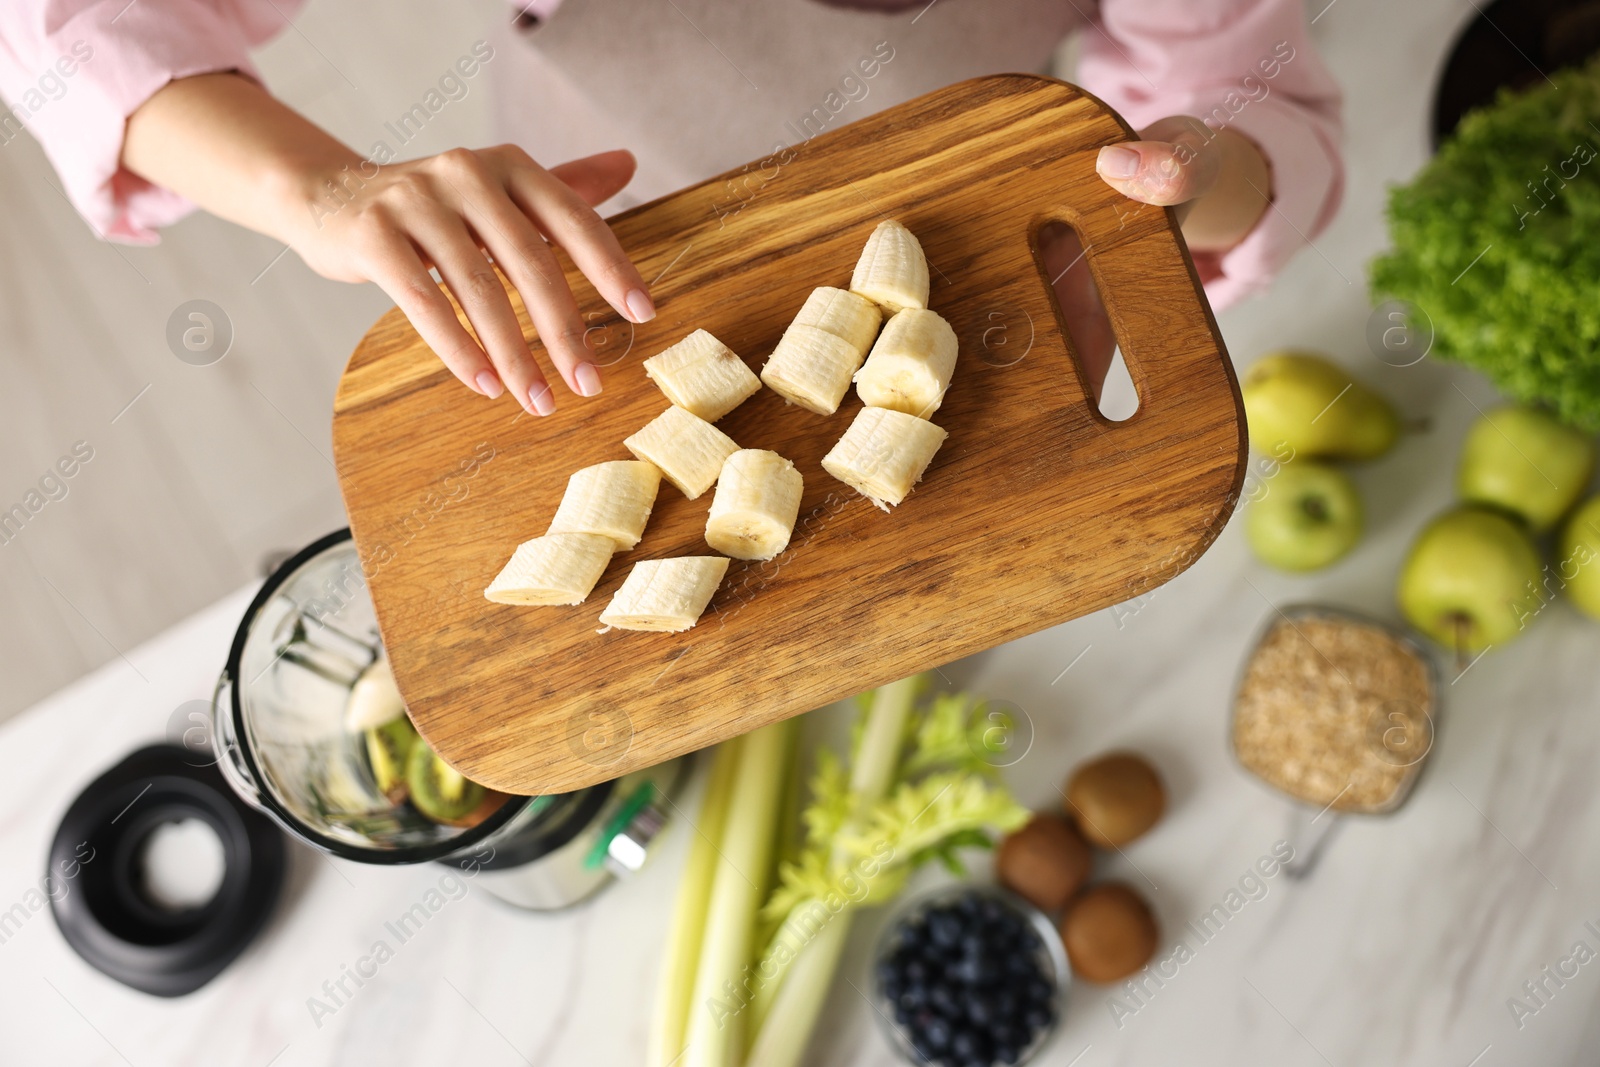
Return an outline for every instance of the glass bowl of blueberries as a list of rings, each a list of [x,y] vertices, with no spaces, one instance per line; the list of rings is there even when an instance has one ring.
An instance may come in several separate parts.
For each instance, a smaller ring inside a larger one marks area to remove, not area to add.
[[[891,915],[875,952],[873,985],[878,1017],[892,1045],[911,1063],[958,1067],[992,1067],[1027,1063],[1046,1045],[1064,1009],[1070,970],[1058,934],[1044,913],[1000,887],[963,882],[935,889],[907,900]]]

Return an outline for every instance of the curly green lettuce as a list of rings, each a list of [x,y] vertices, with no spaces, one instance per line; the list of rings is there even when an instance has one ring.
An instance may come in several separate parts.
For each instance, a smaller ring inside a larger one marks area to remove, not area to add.
[[[1387,213],[1393,249],[1372,264],[1371,287],[1375,299],[1403,299],[1428,316],[1434,331],[1432,355],[1479,369],[1504,393],[1520,401],[1548,405],[1564,422],[1600,430],[1600,59],[1586,67],[1556,74],[1553,83],[1520,94],[1503,90],[1494,104],[1470,114],[1413,182],[1391,189]]]

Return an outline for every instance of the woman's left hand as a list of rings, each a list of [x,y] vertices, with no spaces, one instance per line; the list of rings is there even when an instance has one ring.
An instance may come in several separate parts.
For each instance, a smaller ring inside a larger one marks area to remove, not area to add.
[[[1228,128],[1214,132],[1193,116],[1163,118],[1140,132],[1140,140],[1102,147],[1096,161],[1097,174],[1111,187],[1139,203],[1175,208],[1188,246],[1203,282],[1217,275],[1220,256],[1243,240],[1269,208],[1272,193],[1270,166],[1252,140]],[[1039,234],[1041,251],[1071,337],[1094,395],[1098,400],[1116,343],[1077,236],[1068,226],[1052,223]]]

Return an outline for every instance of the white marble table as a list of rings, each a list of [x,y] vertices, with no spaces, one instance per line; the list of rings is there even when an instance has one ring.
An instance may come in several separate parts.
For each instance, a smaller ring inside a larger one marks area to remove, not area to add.
[[[1436,748],[1412,800],[1394,817],[1346,822],[1309,880],[1271,879],[1267,894],[1240,911],[1160,988],[1135,1001],[1119,991],[1078,987],[1048,1065],[1246,1064],[1450,1067],[1600,1063],[1600,963],[1583,966],[1518,1025],[1506,1003],[1583,941],[1600,951],[1600,862],[1600,806],[1594,785],[1600,756],[1600,627],[1557,602],[1519,643],[1491,652],[1449,685]],[[1024,708],[1038,732],[1033,750],[1012,771],[1012,784],[1028,803],[1051,804],[1070,765],[1114,744],[1149,752],[1173,789],[1169,818],[1100,873],[1132,881],[1154,900],[1168,946],[1284,834],[1288,806],[1234,767],[1225,747],[1225,710],[1240,657],[1272,605],[1317,599],[1392,617],[1393,580],[1408,541],[1426,517],[1449,503],[1449,469],[1466,425],[1494,394],[1470,374],[1433,365],[1387,368],[1366,353],[1364,263],[1382,247],[1382,185],[1411,174],[1424,158],[1425,85],[1471,0],[1335,0],[1314,28],[1349,96],[1350,190],[1340,221],[1283,276],[1270,297],[1220,317],[1241,367],[1270,347],[1298,343],[1331,351],[1435,428],[1357,474],[1373,526],[1361,549],[1334,569],[1305,579],[1277,576],[1250,560],[1236,521],[1201,562],[1151,596],[946,667],[951,679]],[[438,878],[438,868],[385,871],[296,851],[286,896],[263,938],[216,981],[182,1001],[158,1001],[113,984],[70,954],[46,914],[33,914],[0,947],[0,1063],[224,1067],[348,1064],[626,1064],[639,1062],[667,907],[686,840],[680,826],[641,875],[567,915],[518,914],[476,891],[447,907],[336,1015],[315,1025],[306,1002]],[[249,592],[242,590],[0,727],[0,912],[37,885],[56,820],[83,783],[138,744],[161,738],[174,708],[207,696]],[[841,981],[812,1054],[814,1064],[893,1064],[864,1003]],[[866,920],[843,967],[857,975],[877,924]]]

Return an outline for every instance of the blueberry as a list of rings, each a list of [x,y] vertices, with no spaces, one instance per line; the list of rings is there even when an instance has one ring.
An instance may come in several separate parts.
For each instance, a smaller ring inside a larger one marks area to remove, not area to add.
[[[1013,1045],[1020,1044],[1023,1036],[1017,1026],[1008,1020],[996,1020],[988,1028],[988,1033],[991,1039],[998,1045]]]
[[[1042,1005],[1032,1005],[1023,1014],[1023,1022],[1030,1035],[1035,1035],[1049,1027],[1053,1021],[1054,1014],[1049,1007]]]
[[[940,981],[929,986],[927,994],[927,1003],[934,1009],[947,1016],[955,1014],[958,1009],[957,1001],[950,986]]]
[[[1009,911],[1008,907],[996,899],[986,898],[981,903],[979,909],[979,915],[986,923],[993,923],[1005,917]]]
[[[960,1029],[953,1032],[948,1050],[960,1063],[977,1063],[987,1065],[990,1061],[990,1044],[981,1033],[966,1029]]]
[[[1013,955],[1006,958],[1004,966],[1005,973],[1011,976],[1024,979],[1038,976],[1039,970],[1036,960],[1027,955]]]
[[[883,997],[892,1003],[898,1000],[905,987],[901,978],[896,974],[880,983],[880,989]]]
[[[902,991],[897,1003],[912,1011],[922,1008],[929,1003],[929,989],[923,982],[909,983]]]
[[[901,975],[908,986],[924,983],[929,976],[928,968],[922,957],[910,957],[901,968]]]
[[[1017,1063],[1020,1058],[1020,1049],[1011,1045],[997,1041],[994,1046],[992,1055],[993,1061],[1009,1066]]]
[[[892,1015],[895,1022],[901,1026],[908,1026],[915,1015],[916,1009],[896,1000],[892,1007]]]
[[[934,914],[929,916],[928,933],[930,942],[941,949],[950,949],[957,945],[962,935],[962,926],[956,915],[946,914]]]
[[[922,1034],[929,1047],[937,1051],[942,1051],[948,1047],[952,1034],[952,1028],[948,1019],[938,1015],[931,1015],[928,1021],[922,1029]]]
[[[965,916],[974,916],[978,914],[981,901],[977,894],[968,892],[962,895],[955,901],[954,907],[961,914]]]
[[[1022,928],[1017,941],[1019,951],[1030,954],[1038,952],[1043,948],[1043,942],[1037,930],[1030,924],[1026,924]]]
[[[1041,977],[1037,977],[1025,983],[1024,988],[1025,998],[1028,1002],[1040,1004],[1049,1002],[1052,998],[1054,991],[1053,985]]]
[[[982,1028],[990,1027],[997,1018],[993,997],[982,994],[974,994],[969,996],[965,1005],[967,1017],[973,1025]]]
[[[1021,1005],[1018,996],[1011,988],[1003,988],[996,991],[993,996],[994,1017],[998,1019],[1011,1019],[1016,1016]]]

